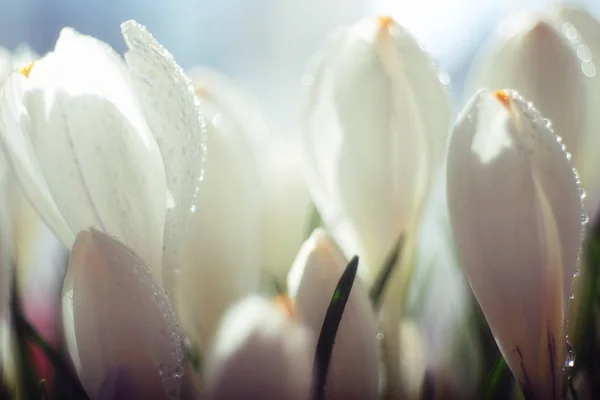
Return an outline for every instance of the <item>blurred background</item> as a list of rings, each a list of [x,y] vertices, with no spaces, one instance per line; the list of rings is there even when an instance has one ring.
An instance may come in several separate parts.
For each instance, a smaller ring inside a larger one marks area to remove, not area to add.
[[[600,0],[555,1],[547,0],[195,0],[0,0],[0,45],[13,51],[20,43],[26,43],[40,54],[51,50],[61,28],[69,26],[107,42],[120,52],[125,49],[118,24],[130,18],[146,25],[162,44],[173,53],[179,64],[185,69],[200,65],[213,67],[229,75],[236,82],[260,100],[266,119],[275,131],[293,127],[302,73],[310,56],[326,36],[338,25],[351,23],[362,16],[372,14],[389,14],[410,31],[450,77],[452,90],[459,108],[462,99],[462,85],[473,57],[500,20],[509,14],[554,3],[583,6],[600,18]]]

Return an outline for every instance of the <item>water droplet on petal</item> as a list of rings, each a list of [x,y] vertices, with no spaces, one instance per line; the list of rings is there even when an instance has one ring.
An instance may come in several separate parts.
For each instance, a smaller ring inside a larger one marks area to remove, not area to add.
[[[584,189],[583,188],[579,188],[579,193],[581,201],[582,200],[586,198],[586,193]]]
[[[580,270],[579,269],[575,269],[574,273],[574,277],[576,277],[580,274]]]
[[[574,295],[572,292],[569,296],[569,299],[572,300],[573,300],[575,296]]]
[[[570,161],[572,157],[571,153],[567,152],[566,151],[565,155],[567,159],[568,160]]]
[[[575,366],[576,356],[575,351],[573,347],[569,341],[566,342],[567,352],[564,367],[567,368],[572,368]]]

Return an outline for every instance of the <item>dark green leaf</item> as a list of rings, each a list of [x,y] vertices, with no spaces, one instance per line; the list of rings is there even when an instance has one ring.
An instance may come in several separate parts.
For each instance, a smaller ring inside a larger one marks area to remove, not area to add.
[[[577,370],[590,368],[590,363],[594,362],[593,357],[594,353],[593,351],[596,332],[594,321],[595,317],[595,306],[598,295],[598,291],[600,270],[600,223],[596,222],[592,228],[584,244],[585,275],[585,279],[578,295],[582,296],[579,314],[576,322],[576,336],[573,342],[577,355],[578,360],[574,367]]]
[[[47,400],[48,396],[47,395],[46,386],[46,382],[43,378],[39,383],[39,385],[38,398],[42,400]]]
[[[322,325],[317,345],[314,364],[316,381],[315,390],[315,399],[320,400],[324,399],[325,387],[328,370],[335,340],[341,319],[356,276],[358,265],[358,257],[355,256],[350,262],[339,280],[333,294]]]
[[[498,393],[500,387],[502,383],[507,377],[510,378],[510,372],[504,358],[500,356],[491,372],[487,378],[483,387],[481,399],[486,400],[490,400],[494,399],[499,398]]]

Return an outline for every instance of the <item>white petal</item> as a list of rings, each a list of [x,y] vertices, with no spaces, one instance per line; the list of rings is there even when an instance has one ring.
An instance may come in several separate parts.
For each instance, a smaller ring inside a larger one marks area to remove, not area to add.
[[[188,72],[196,91],[197,95],[200,99],[213,105],[214,107],[211,117],[217,112],[221,112],[228,116],[231,120],[230,122],[238,132],[242,132],[253,145],[266,140],[269,132],[262,115],[257,101],[237,87],[225,76],[214,70],[206,68],[195,68]],[[206,110],[206,104],[203,104],[203,109],[210,115],[212,110]]]
[[[535,104],[552,123],[555,133],[560,136],[573,156],[573,161],[587,195],[584,202],[587,214],[591,214],[597,209],[600,198],[600,160],[596,155],[596,150],[600,145],[600,136],[596,134],[600,128],[600,118],[596,111],[600,105],[600,73],[596,73],[596,58],[600,56],[600,47],[596,39],[600,33],[600,24],[584,11],[577,11],[560,7],[545,13],[525,13],[503,23],[498,31],[491,47],[483,51],[475,64],[468,83],[470,95],[480,88],[494,90],[513,88]]]
[[[233,307],[224,317],[204,368],[205,395],[207,400],[218,399],[255,399],[274,400],[278,399],[301,400],[309,400],[311,392],[313,359],[314,340],[309,331],[283,312],[273,303],[258,297],[249,297]]]
[[[261,166],[264,189],[265,212],[263,223],[263,267],[266,271],[279,279],[285,279],[288,272],[301,246],[307,235],[313,210],[313,206],[310,195],[305,184],[303,159],[297,150],[298,148],[297,138],[290,135],[274,137],[265,142],[261,160]]]
[[[212,119],[226,119],[230,127],[248,140],[258,165],[261,181],[258,187],[262,193],[265,204],[262,219],[262,238],[263,258],[262,265],[265,271],[280,279],[284,279],[306,235],[306,229],[310,218],[311,204],[310,196],[304,183],[302,157],[297,150],[299,143],[290,135],[274,134],[270,135],[255,101],[217,72],[206,69],[193,69],[190,73],[205,112]]]
[[[130,384],[145,398],[172,398],[180,391],[183,356],[178,325],[167,298],[159,283],[142,260],[121,243],[96,230],[80,232],[71,253],[64,295],[64,309],[72,308],[65,316],[64,324],[69,346],[69,350],[83,385],[90,397],[94,400],[106,378],[116,370],[124,370],[129,376]]]
[[[581,207],[575,175],[555,136],[534,108],[512,92],[501,92],[495,96],[484,92],[474,96],[459,118],[449,144],[447,171],[448,206],[459,255],[472,288],[509,366],[520,382],[540,398],[550,398],[551,392],[561,390],[560,376],[565,355],[565,319],[571,283],[580,245],[581,225]]]
[[[336,337],[326,385],[326,399],[377,399],[379,387],[379,344],[375,316],[368,295],[362,282],[357,278],[352,288]],[[345,257],[335,242],[324,231],[319,229],[312,234],[302,247],[290,271],[288,278],[288,288],[290,295],[296,302],[296,309],[301,320],[313,330],[314,334],[318,337],[328,307],[337,284],[348,263]]]
[[[197,207],[183,239],[181,255],[181,268],[177,277],[177,309],[182,321],[182,326],[195,345],[205,350],[223,313],[233,302],[258,289],[260,269],[260,238],[259,231],[261,211],[260,195],[257,191],[258,181],[256,166],[246,140],[241,133],[232,130],[222,121],[217,126],[208,122],[208,145],[210,149],[206,156],[204,179],[198,194]]]
[[[30,129],[31,123],[23,103],[25,91],[29,89],[29,81],[21,74],[15,71],[4,83],[0,92],[0,133],[6,159],[20,183],[24,192],[45,221],[67,247],[71,246],[75,237],[56,205],[46,182],[44,175],[36,158],[33,145],[31,141]]]
[[[310,83],[303,118],[307,154],[308,184],[316,204],[325,222],[348,255],[358,253],[361,257],[361,272],[369,284],[401,232],[409,228],[418,214],[434,168],[442,162],[449,120],[449,105],[437,73],[428,57],[409,34],[388,18],[369,18],[336,34],[316,56],[320,62],[312,75],[307,78]]]
[[[107,45],[93,38],[79,34],[71,29],[63,29],[57,42],[55,51],[34,65],[29,75],[31,86],[24,99],[31,119],[26,134],[31,138],[36,155],[55,202],[73,231],[78,232],[92,226],[117,237],[133,249],[158,273],[161,267],[166,187],[161,155],[149,129],[127,75],[125,65]]]
[[[122,33],[128,47],[125,57],[131,71],[131,76],[146,117],[163,157],[168,189],[172,197],[173,203],[167,211],[164,234],[163,276],[167,292],[173,291],[174,273],[179,266],[179,252],[181,243],[190,215],[190,210],[195,207],[203,166],[202,162],[205,155],[205,125],[200,113],[192,84],[174,60],[171,54],[159,44],[143,26],[134,21],[127,21],[121,25]]]

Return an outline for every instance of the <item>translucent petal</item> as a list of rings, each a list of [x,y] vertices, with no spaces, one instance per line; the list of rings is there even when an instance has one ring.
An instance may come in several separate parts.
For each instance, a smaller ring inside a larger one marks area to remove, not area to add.
[[[336,337],[326,385],[326,398],[331,400],[356,398],[365,399],[377,399],[379,392],[379,361],[380,356],[376,322],[370,299],[362,282],[357,278],[352,288]],[[302,247],[288,275],[288,290],[295,303],[298,316],[314,333],[318,337],[329,305],[336,286],[348,263],[342,252],[334,241],[324,231],[319,229],[312,234]]]
[[[129,80],[124,64],[107,45],[93,38],[79,34],[71,29],[63,29],[57,42],[55,51],[35,64],[29,73],[30,89],[25,95],[24,102],[31,118],[27,128],[34,150],[55,202],[73,231],[78,232],[92,226],[117,237],[138,253],[152,268],[160,279],[166,192],[164,170],[160,153],[149,129]]]
[[[320,213],[347,255],[358,253],[361,257],[362,274],[370,283],[399,234],[413,223],[418,214],[434,168],[442,162],[449,120],[449,105],[436,71],[427,56],[410,35],[388,18],[370,18],[335,34],[317,55],[317,67],[306,80],[309,84],[303,116],[303,126],[307,153],[308,185]]]
[[[561,370],[565,355],[565,319],[571,282],[579,251],[581,230],[581,205],[575,176],[569,162],[555,136],[535,109],[513,92],[502,92],[498,97],[482,92],[473,98],[459,117],[449,144],[447,171],[448,206],[459,255],[468,279],[505,358],[521,384],[542,398],[550,398],[552,392],[561,390]]]
[[[239,132],[234,131],[221,120],[216,126],[209,122],[207,136],[210,149],[206,157],[204,179],[199,191],[197,202],[197,210],[190,221],[187,232],[183,239],[181,255],[181,268],[177,278],[176,302],[183,328],[197,347],[206,350],[222,315],[230,305],[258,289],[261,263],[259,230],[261,213],[260,193],[257,193],[258,179],[256,167],[246,140]]]
[[[106,378],[116,369],[121,369],[129,375],[129,381],[136,389],[142,398],[175,398],[178,394],[181,383],[183,356],[178,324],[165,293],[144,262],[121,243],[98,231],[92,230],[79,233],[73,248],[68,268],[69,279],[72,284],[72,312],[66,315],[73,315],[72,327],[77,349],[76,355],[72,353],[72,340],[70,350],[83,385],[89,395],[94,399]],[[67,337],[70,324],[66,323]],[[70,302],[66,301],[64,305],[68,308]]]
[[[600,48],[596,39],[600,33],[600,24],[584,11],[555,6],[544,13],[524,13],[504,22],[499,29],[490,46],[482,51],[475,63],[468,82],[469,91],[471,95],[481,88],[492,90],[512,87],[535,104],[552,123],[555,133],[561,137],[573,156],[573,161],[587,195],[585,200],[586,212],[591,215],[597,208],[600,197],[600,161],[595,152],[600,144],[600,138],[597,132],[600,127],[600,118],[596,110],[600,107],[600,74],[596,74],[596,58],[600,56]]]
[[[205,396],[206,400],[219,399],[233,399],[246,400],[257,399],[274,400],[278,399],[305,400],[310,398],[312,379],[312,365],[314,354],[310,349],[314,348],[313,337],[309,331],[281,310],[273,303],[258,297],[249,297],[234,306],[225,316],[219,328],[215,341],[207,358],[204,370]]]
[[[206,115],[212,120],[226,119],[229,126],[248,139],[259,170],[261,181],[259,187],[265,202],[262,219],[262,266],[267,273],[272,274],[279,279],[284,279],[306,235],[306,231],[312,209],[310,196],[304,182],[302,156],[297,150],[299,144],[295,136],[278,133],[270,134],[264,122],[258,106],[252,98],[244,93],[225,77],[214,71],[206,69],[195,69],[189,72]]]
[[[167,50],[162,47],[143,26],[134,21],[127,21],[121,25],[122,33],[129,50],[124,54],[131,72],[131,76],[147,120],[162,154],[167,180],[167,186],[173,201],[168,207],[164,233],[163,275],[167,292],[173,292],[174,274],[179,266],[179,251],[191,212],[196,207],[196,199],[202,174],[206,135],[204,121],[200,113],[192,84]]]
[[[36,158],[30,132],[31,122],[26,110],[22,103],[25,92],[29,87],[29,83],[24,76],[14,71],[4,83],[0,92],[0,133],[5,156],[7,161],[30,201],[44,220],[68,248],[72,245],[75,235],[66,222],[56,205],[46,182],[44,175]]]

